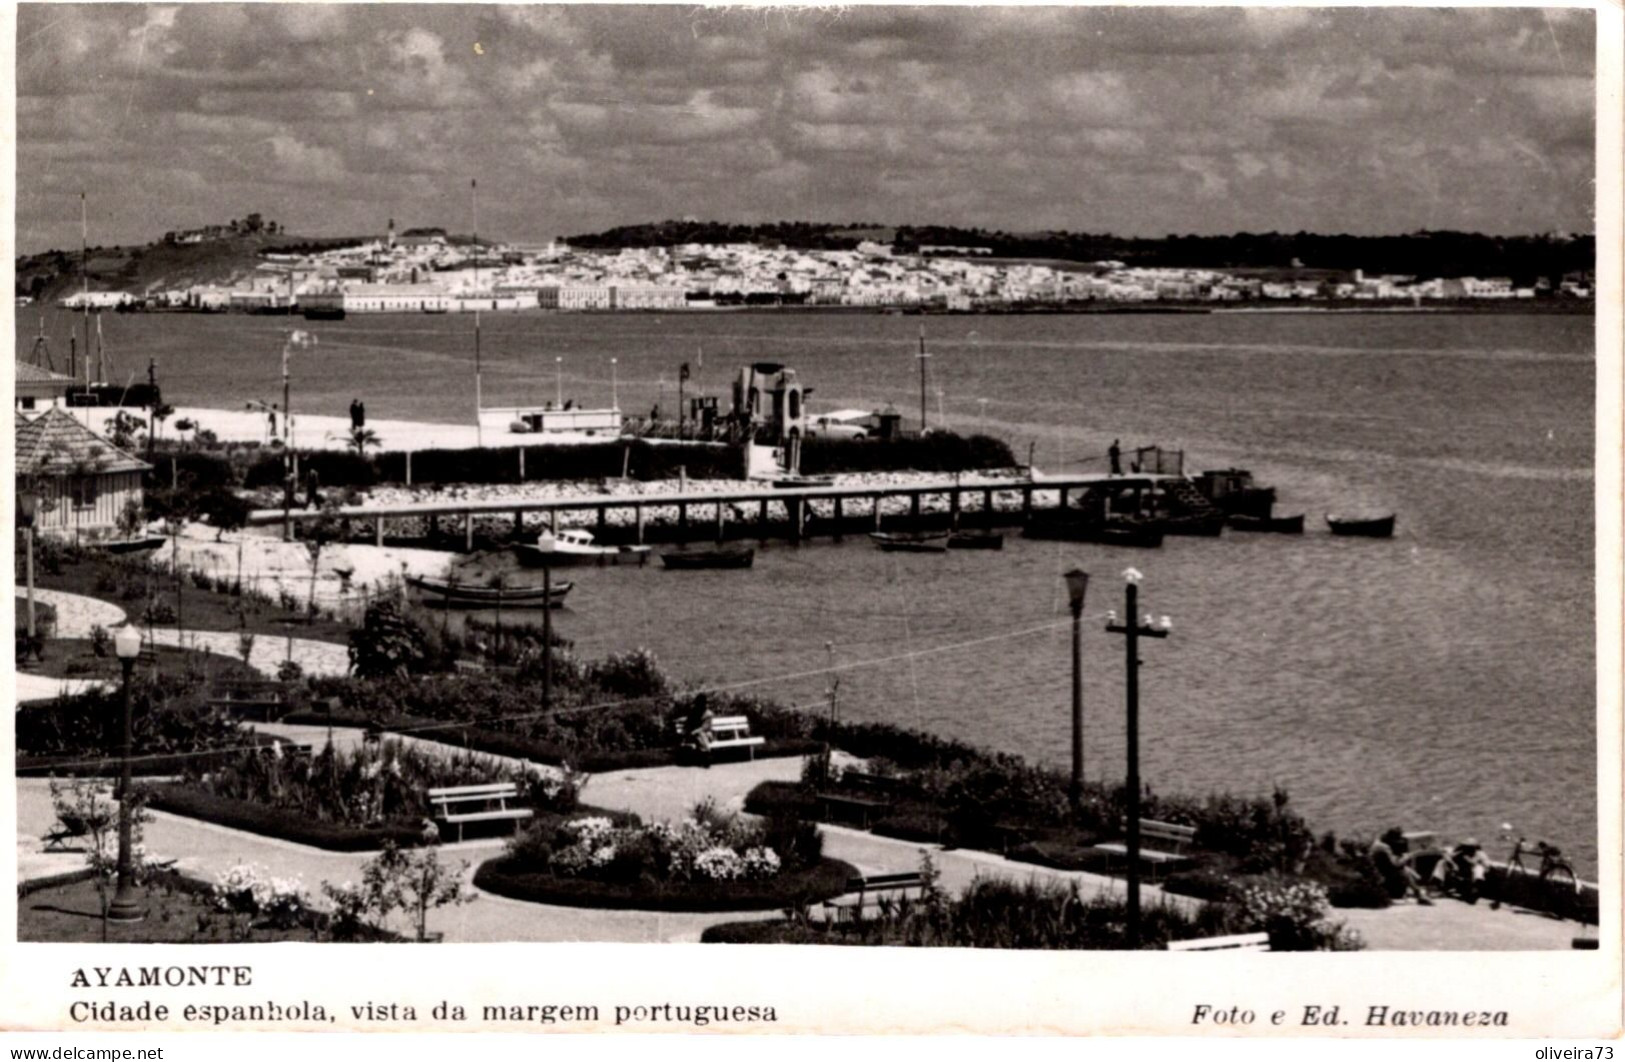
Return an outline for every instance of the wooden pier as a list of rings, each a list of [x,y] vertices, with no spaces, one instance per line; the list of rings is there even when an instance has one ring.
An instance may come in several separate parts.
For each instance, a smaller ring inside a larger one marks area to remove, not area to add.
[[[288,519],[294,527],[330,515],[348,524],[372,524],[374,542],[382,546],[390,520],[422,520],[432,535],[448,519],[461,522],[465,549],[473,549],[475,517],[512,516],[515,541],[527,534],[526,517],[540,513],[549,529],[558,531],[560,513],[593,512],[598,538],[611,526],[607,515],[613,510],[631,510],[632,542],[645,543],[650,510],[675,509],[678,540],[693,540],[697,527],[706,527],[719,542],[728,530],[728,511],[755,508],[756,537],[770,537],[770,528],[797,542],[805,536],[812,502],[829,503],[834,518],[826,523],[837,536],[855,520],[867,514],[878,531],[886,502],[907,499],[909,520],[916,525],[922,518],[922,498],[940,496],[946,499],[948,526],[956,530],[967,512],[966,497],[980,499],[979,514],[1002,513],[1025,524],[1036,510],[1035,496],[1054,497],[1059,510],[1068,507],[1074,493],[1105,486],[1115,493],[1147,494],[1157,486],[1183,477],[1151,474],[1117,475],[1046,476],[1038,479],[958,477],[891,485],[818,486],[782,488],[745,484],[735,489],[644,494],[590,495],[545,499],[451,499],[392,504],[341,506],[328,511],[265,509],[250,512],[248,525],[276,525]],[[1020,497],[1019,509],[995,507],[999,497]],[[770,524],[769,506],[782,506],[784,521]]]

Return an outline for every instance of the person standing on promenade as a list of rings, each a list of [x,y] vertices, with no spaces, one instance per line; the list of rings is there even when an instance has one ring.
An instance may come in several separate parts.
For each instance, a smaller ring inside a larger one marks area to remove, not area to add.
[[[1110,474],[1113,476],[1122,476],[1120,440],[1115,438],[1108,451],[1110,463]]]
[[[268,445],[274,442],[277,436],[277,430],[278,408],[276,404],[272,403],[268,410]]]
[[[360,428],[362,424],[359,399],[353,398],[349,406],[349,412],[352,426],[352,430]]]
[[[357,400],[357,412],[356,416],[357,420],[356,427],[365,427],[366,419],[366,411],[364,402]]]

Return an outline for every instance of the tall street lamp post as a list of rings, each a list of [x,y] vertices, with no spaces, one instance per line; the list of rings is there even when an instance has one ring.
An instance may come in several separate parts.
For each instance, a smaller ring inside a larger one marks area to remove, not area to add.
[[[35,600],[33,549],[35,520],[39,507],[39,496],[31,490],[19,491],[16,497],[19,522],[25,532],[26,568],[26,614],[27,634],[31,644],[37,635]]]
[[[141,637],[134,625],[125,625],[114,638],[115,650],[122,672],[122,746],[119,789],[117,872],[116,892],[105,916],[111,922],[139,922],[147,915],[135,891],[132,859],[131,782],[131,684],[133,668],[141,648]]]
[[[617,371],[618,359],[614,357],[610,358],[612,381],[612,410],[618,411],[618,380]]]
[[[556,374],[556,400],[555,407],[562,410],[563,406],[562,387],[562,356],[555,356]]]
[[[1125,583],[1125,620],[1118,624],[1115,612],[1108,613],[1107,632],[1125,635],[1126,687],[1126,735],[1127,773],[1126,782],[1127,916],[1130,948],[1139,948],[1141,937],[1140,892],[1140,787],[1138,753],[1138,640],[1142,637],[1165,639],[1171,631],[1172,621],[1165,614],[1158,623],[1148,612],[1142,617],[1137,616],[1137,587],[1143,576],[1134,567],[1123,571]]]
[[[1064,574],[1068,592],[1072,621],[1071,759],[1072,770],[1069,791],[1069,803],[1074,815],[1081,811],[1083,784],[1083,706],[1081,666],[1082,658],[1082,629],[1081,622],[1089,576],[1084,570],[1074,568]]]

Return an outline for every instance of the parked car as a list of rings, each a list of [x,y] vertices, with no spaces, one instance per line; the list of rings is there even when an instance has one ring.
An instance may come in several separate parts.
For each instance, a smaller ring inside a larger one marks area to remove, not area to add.
[[[863,439],[868,437],[868,429],[863,425],[832,419],[828,417],[817,417],[810,422],[807,429],[807,436],[811,438]]]

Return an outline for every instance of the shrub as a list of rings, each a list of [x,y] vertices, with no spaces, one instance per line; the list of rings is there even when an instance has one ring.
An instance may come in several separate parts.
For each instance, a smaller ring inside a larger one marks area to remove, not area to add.
[[[858,872],[850,864],[825,858],[808,868],[784,870],[773,876],[732,880],[666,881],[643,879],[635,881],[610,881],[527,870],[517,865],[509,855],[483,863],[476,872],[473,883],[479,888],[505,897],[539,903],[606,909],[704,912],[709,911],[773,910],[804,907],[844,893],[847,879]]]
[[[429,664],[428,636],[423,626],[404,614],[399,603],[391,599],[382,599],[368,606],[361,627],[352,629],[349,635],[349,655],[354,675],[361,678],[396,677],[423,673]]]
[[[1240,888],[1238,898],[1243,922],[1251,929],[1269,933],[1271,951],[1357,950],[1364,946],[1358,934],[1326,919],[1328,903],[1326,890],[1316,883],[1294,880],[1272,875],[1257,880]]]

